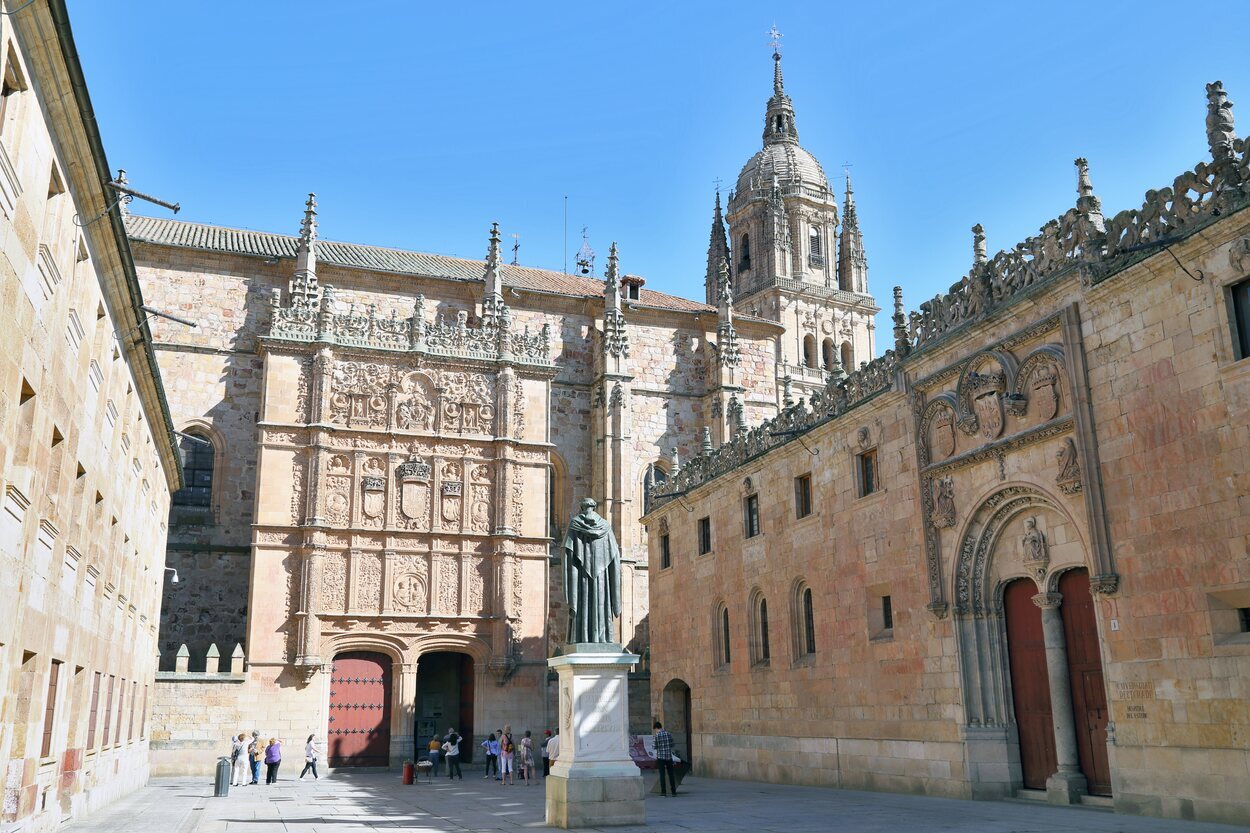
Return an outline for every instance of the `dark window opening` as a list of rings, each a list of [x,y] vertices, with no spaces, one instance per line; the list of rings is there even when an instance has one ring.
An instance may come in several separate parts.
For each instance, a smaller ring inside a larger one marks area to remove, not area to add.
[[[671,566],[670,541],[670,535],[666,533],[660,536],[660,563],[661,569],[665,569]]]
[[[745,538],[751,538],[760,534],[759,502],[758,495],[750,495],[746,497],[744,504],[744,514]]]
[[[1237,355],[1238,359],[1250,358],[1250,278],[1236,284],[1230,288],[1231,300],[1235,322]]]
[[[767,603],[765,599],[761,599],[759,607],[760,649],[760,661],[765,662],[770,661],[770,654],[769,633]]]
[[[892,598],[888,595],[881,596],[882,624],[884,630],[891,630],[893,627]]]
[[[727,665],[731,663],[730,640],[730,627],[729,614],[727,608],[721,610],[721,642],[723,663]]]
[[[811,474],[806,474],[795,478],[795,501],[796,517],[800,519],[807,517],[812,514],[812,501]]]
[[[816,643],[814,629],[814,611],[812,590],[809,588],[805,588],[803,594],[803,614],[805,645],[804,643],[805,652],[810,655],[816,653]]]
[[[41,758],[48,758],[52,752],[52,744],[55,725],[55,713],[57,697],[57,690],[61,663],[55,660],[51,662],[44,717],[44,722],[41,751]]]
[[[214,472],[214,447],[210,440],[188,434],[180,435],[179,448],[182,461],[185,485],[172,496],[171,503],[175,505],[197,507],[210,507]]]
[[[1244,633],[1250,633],[1250,607],[1238,608],[1240,631]]]
[[[712,549],[712,542],[710,522],[710,517],[705,517],[698,520],[698,550],[700,555],[710,553]]]
[[[872,449],[859,455],[859,468],[861,496],[866,496],[874,493],[879,489],[876,450]]]
[[[739,270],[746,270],[751,268],[751,255],[749,235],[744,233],[740,239],[739,254]]]

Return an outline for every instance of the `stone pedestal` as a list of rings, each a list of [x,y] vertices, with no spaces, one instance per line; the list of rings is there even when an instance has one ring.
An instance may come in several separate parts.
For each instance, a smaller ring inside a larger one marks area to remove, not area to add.
[[[630,757],[628,743],[628,672],[640,659],[612,644],[579,644],[567,646],[565,655],[548,659],[548,665],[558,673],[560,748],[546,783],[546,824],[561,828],[574,828],[645,823],[644,786],[639,770]]]

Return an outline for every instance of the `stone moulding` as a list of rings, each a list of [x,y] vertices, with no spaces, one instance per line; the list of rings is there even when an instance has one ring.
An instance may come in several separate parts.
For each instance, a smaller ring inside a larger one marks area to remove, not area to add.
[[[500,361],[554,368],[550,355],[550,325],[544,324],[535,334],[527,327],[519,331],[513,328],[511,317],[507,312],[487,322],[470,325],[467,312],[461,311],[451,322],[439,315],[432,324],[425,320],[423,295],[416,295],[412,317],[399,318],[393,309],[390,316],[381,316],[372,303],[362,311],[353,303],[346,312],[339,311],[332,287],[325,286],[318,304],[297,298],[288,306],[283,306],[281,289],[273,292],[268,333],[264,337],[278,342],[323,343],[341,346],[423,354],[436,357]]]

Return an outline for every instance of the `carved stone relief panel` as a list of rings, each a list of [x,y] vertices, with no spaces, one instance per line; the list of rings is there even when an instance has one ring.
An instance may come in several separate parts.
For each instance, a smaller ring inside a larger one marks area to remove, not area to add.
[[[930,424],[929,439],[929,447],[931,454],[931,463],[946,459],[954,453],[955,447],[955,437],[954,433],[955,417],[953,409],[944,406],[937,409]]]
[[[306,493],[306,461],[298,454],[292,461],[292,488],[290,508],[291,512],[291,523],[298,526],[305,521],[305,513],[304,509]]]
[[[460,585],[459,578],[458,559],[450,556],[438,556],[436,560],[438,571],[438,593],[436,613],[444,615],[455,615],[459,613],[459,595]]]
[[[387,422],[387,394],[393,371],[388,365],[350,361],[338,361],[333,364],[329,402],[329,418],[331,422],[356,427],[383,428]]]
[[[495,434],[495,380],[486,374],[466,372],[441,372],[439,376],[439,388],[442,394],[442,411],[439,430],[443,433]]]
[[[400,553],[395,556],[392,564],[395,574],[392,580],[392,595],[393,603],[396,608],[407,612],[423,614],[428,612],[428,595],[429,581],[426,557],[413,553]]]
[[[415,445],[413,452],[407,460],[396,467],[396,478],[400,492],[399,497],[396,525],[402,528],[428,532],[430,525],[430,494],[432,474],[432,466],[417,455]]]
[[[382,579],[383,567],[382,556],[377,553],[358,553],[353,556],[356,563],[356,584],[355,591],[356,609],[367,612],[380,612],[382,607]]]
[[[441,526],[444,530],[453,531],[460,530],[463,504],[463,464],[457,461],[447,461],[442,467],[440,474],[441,481],[440,494],[441,498],[440,507]]]
[[[321,559],[321,586],[322,590],[321,607],[323,612],[330,613],[337,613],[346,611],[347,573],[348,562],[345,553],[334,551],[327,551]]]
[[[1066,436],[1061,442],[1056,455],[1058,463],[1058,473],[1056,477],[1056,483],[1062,492],[1071,495],[1079,494],[1083,489],[1081,467],[1073,438]]]
[[[467,614],[486,615],[490,612],[487,607],[487,601],[490,597],[489,582],[492,569],[490,561],[485,559],[477,559],[471,565],[469,574],[468,601]]]
[[[326,467],[324,502],[326,520],[331,526],[349,526],[351,513],[352,467],[351,460],[345,455],[332,455]]]
[[[395,425],[398,430],[427,432],[433,430],[434,417],[437,399],[433,380],[423,372],[412,372],[405,375],[399,383],[395,409]]]

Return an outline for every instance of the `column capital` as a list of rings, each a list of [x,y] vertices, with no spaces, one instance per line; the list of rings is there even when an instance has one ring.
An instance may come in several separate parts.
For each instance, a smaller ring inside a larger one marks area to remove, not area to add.
[[[1043,592],[1033,596],[1032,599],[1033,603],[1042,610],[1058,609],[1062,603],[1062,595],[1059,593],[1047,593]]]

